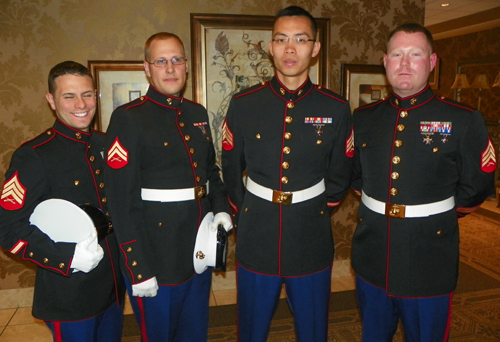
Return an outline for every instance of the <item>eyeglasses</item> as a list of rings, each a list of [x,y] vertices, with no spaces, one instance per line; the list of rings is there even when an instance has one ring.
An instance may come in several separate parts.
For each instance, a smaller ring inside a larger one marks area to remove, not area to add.
[[[290,42],[290,40],[298,44],[302,44],[301,45],[305,44],[309,42],[314,42],[317,40],[313,39],[308,39],[297,37],[292,38],[286,37],[287,38],[282,38],[272,39],[272,41],[278,44],[286,44]]]
[[[160,58],[152,62],[147,62],[150,64],[152,64],[157,67],[162,67],[162,68],[167,66],[169,60],[168,59],[164,58]],[[170,59],[173,65],[182,65],[186,63],[187,62],[187,58],[183,57],[174,57]]]

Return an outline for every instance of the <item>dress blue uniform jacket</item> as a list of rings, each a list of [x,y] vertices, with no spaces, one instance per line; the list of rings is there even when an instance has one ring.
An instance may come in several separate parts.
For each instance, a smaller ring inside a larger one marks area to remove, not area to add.
[[[117,301],[121,303],[124,293],[123,280],[118,269],[118,249],[115,233],[108,234],[106,238],[99,242],[104,251],[104,256],[96,268],[88,273],[81,272],[73,273],[70,267],[76,243],[55,243],[35,226],[30,224],[29,219],[36,205],[47,199],[56,198],[64,199],[76,204],[89,203],[107,212],[107,199],[104,192],[105,186],[103,174],[104,168],[104,135],[93,130],[89,133],[70,128],[57,119],[54,126],[34,139],[23,144],[13,155],[0,200],[0,245],[12,253],[37,265],[33,307],[33,316],[39,319],[51,321],[71,321],[87,319],[104,311]]]
[[[359,211],[359,224],[353,237],[352,256],[352,265],[357,274],[366,281],[376,286],[386,289],[388,295],[407,297],[425,297],[451,293],[455,289],[458,275],[459,253],[459,233],[457,215],[463,216],[479,206],[493,191],[493,180],[496,161],[493,146],[488,136],[481,113],[460,103],[436,96],[429,87],[417,94],[403,99],[394,94],[383,100],[357,109],[354,113],[355,147],[354,178],[352,187],[381,202],[408,205],[426,204],[443,200],[454,196],[457,209],[426,217],[416,218],[390,218],[372,211],[362,204]]]
[[[106,136],[107,164],[106,177],[110,211],[115,219],[114,226],[120,246],[122,270],[132,285],[156,276],[159,284],[174,285],[188,280],[194,273],[193,254],[198,227],[207,212],[229,212],[227,197],[215,160],[215,154],[207,112],[203,106],[185,99],[163,95],[150,85],[146,95],[118,108],[113,112]],[[142,201],[141,188],[156,189],[186,189],[208,184],[209,194],[198,200],[172,202]]]
[[[270,81],[254,86],[235,95],[230,103],[224,128],[223,150],[222,157],[224,179],[235,216],[237,237],[236,256],[239,263],[249,270],[269,275],[290,276],[307,275],[330,266],[333,261],[334,247],[330,219],[331,209],[339,204],[347,192],[350,182],[353,150],[351,116],[349,105],[345,99],[330,91],[314,84],[308,79],[296,91],[290,91],[275,77]],[[264,200],[245,190],[242,175],[244,170],[253,181],[267,188],[280,191],[296,191],[308,188],[324,179],[327,191],[311,199],[291,205],[281,205]]]

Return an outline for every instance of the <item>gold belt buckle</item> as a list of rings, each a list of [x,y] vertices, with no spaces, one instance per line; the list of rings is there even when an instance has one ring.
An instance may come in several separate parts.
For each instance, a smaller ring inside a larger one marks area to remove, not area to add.
[[[385,215],[392,218],[405,218],[405,205],[401,205],[395,204],[386,203]]]
[[[273,190],[273,195],[272,202],[275,203],[285,205],[292,205],[293,192],[285,192]]]
[[[206,192],[206,187],[204,186],[198,186],[194,188],[194,199],[197,200],[198,200],[205,196]]]

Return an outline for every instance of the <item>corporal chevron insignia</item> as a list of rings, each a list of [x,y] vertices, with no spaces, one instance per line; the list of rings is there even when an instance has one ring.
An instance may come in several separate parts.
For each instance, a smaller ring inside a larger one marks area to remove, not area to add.
[[[122,168],[128,164],[128,151],[123,147],[119,141],[118,137],[117,137],[112,145],[109,149],[108,152],[107,163],[111,168],[116,169]]]
[[[227,120],[225,120],[222,127],[223,135],[222,146],[224,150],[229,151],[233,149],[234,147],[234,141],[233,134],[230,130],[227,124]]]
[[[346,156],[352,158],[354,155],[354,133],[353,129],[351,129],[351,133],[349,137],[346,141],[346,145],[345,150]]]
[[[495,150],[493,145],[491,139],[488,138],[488,144],[485,150],[482,152],[481,157],[481,170],[484,172],[490,173],[495,171],[497,166],[497,162],[496,157]]]
[[[0,196],[0,206],[7,210],[16,210],[22,208],[24,204],[26,193],[26,189],[21,183],[18,177],[18,173],[17,170],[10,179],[5,182]]]

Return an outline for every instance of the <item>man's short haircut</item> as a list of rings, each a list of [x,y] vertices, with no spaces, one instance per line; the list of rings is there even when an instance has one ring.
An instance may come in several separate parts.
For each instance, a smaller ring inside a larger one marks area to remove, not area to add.
[[[425,27],[418,23],[412,22],[408,23],[405,23],[400,25],[393,30],[389,35],[387,45],[387,51],[392,38],[397,32],[414,33],[420,32],[424,34],[429,44],[431,49],[431,53],[435,52],[434,51],[434,41],[432,35],[429,30],[425,28]]]
[[[290,6],[286,8],[285,8],[278,12],[278,13],[274,22],[273,26],[279,18],[284,17],[298,16],[302,16],[308,18],[310,21],[313,34],[313,39],[316,39],[317,31],[317,25],[314,18],[309,12],[302,8],[298,6]]]
[[[145,60],[149,62],[150,52],[150,47],[153,41],[158,40],[176,39],[180,43],[182,47],[183,53],[185,56],[185,52],[184,45],[181,39],[176,35],[172,33],[166,32],[159,32],[149,37],[145,44],[144,51]]]
[[[49,91],[53,96],[55,93],[56,87],[55,83],[55,79],[60,76],[67,75],[71,75],[88,76],[92,79],[92,83],[94,83],[93,77],[88,68],[79,63],[72,61],[64,61],[54,66],[50,71],[48,77],[48,85]]]

